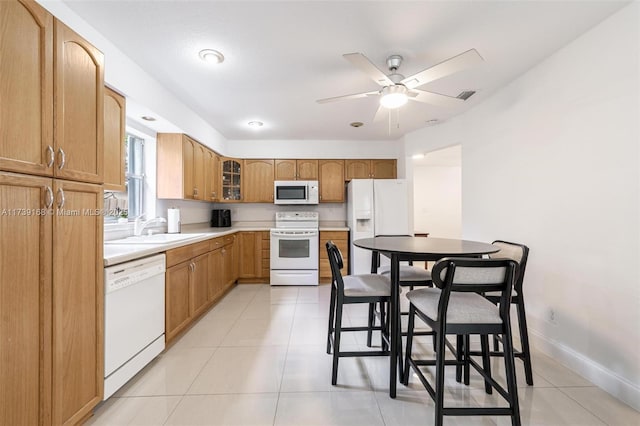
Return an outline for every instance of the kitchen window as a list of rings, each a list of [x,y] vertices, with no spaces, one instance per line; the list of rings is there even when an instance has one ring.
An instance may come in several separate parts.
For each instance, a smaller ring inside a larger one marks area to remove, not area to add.
[[[133,219],[141,215],[144,211],[145,166],[144,155],[145,140],[127,133],[126,142],[126,154],[125,158],[126,178],[126,187],[128,195],[128,215],[129,219]]]

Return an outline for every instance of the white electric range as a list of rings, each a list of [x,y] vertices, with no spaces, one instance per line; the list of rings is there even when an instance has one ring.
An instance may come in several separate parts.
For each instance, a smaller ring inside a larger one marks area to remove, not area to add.
[[[318,212],[276,212],[276,228],[270,229],[270,250],[271,254],[270,261],[270,285],[318,285],[319,243],[319,232],[318,228],[319,218]]]

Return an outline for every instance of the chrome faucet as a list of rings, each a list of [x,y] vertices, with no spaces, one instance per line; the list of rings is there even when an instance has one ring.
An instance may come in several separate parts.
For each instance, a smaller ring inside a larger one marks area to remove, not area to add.
[[[146,221],[142,220],[144,214],[136,218],[134,225],[134,236],[140,236],[145,227],[151,224],[156,223],[166,223],[167,221],[165,218],[159,217],[147,220]]]

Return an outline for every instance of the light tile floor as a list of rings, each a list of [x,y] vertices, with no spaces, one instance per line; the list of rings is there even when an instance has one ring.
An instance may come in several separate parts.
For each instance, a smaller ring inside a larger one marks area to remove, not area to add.
[[[331,386],[331,357],[325,353],[330,287],[271,287],[267,285],[240,285],[235,288],[171,347],[98,408],[88,425],[358,425],[428,425],[433,423],[433,403],[415,377],[407,387],[398,384],[398,397],[394,400],[388,397],[388,358],[378,357],[340,359],[338,386]],[[640,414],[542,353],[534,352],[534,387],[525,386],[522,362],[517,361],[522,425],[640,425]],[[485,395],[482,378],[472,372],[470,387],[455,382],[453,368],[448,368],[445,405],[476,405],[500,403],[494,395]],[[445,425],[510,425],[508,417],[445,417]],[[345,324],[366,324],[367,306],[350,305],[345,308]],[[366,341],[366,333],[349,333],[343,340],[344,349],[362,349]],[[424,338],[415,345],[417,352],[432,354],[430,338]],[[498,380],[504,382],[502,363],[495,358],[493,368]]]

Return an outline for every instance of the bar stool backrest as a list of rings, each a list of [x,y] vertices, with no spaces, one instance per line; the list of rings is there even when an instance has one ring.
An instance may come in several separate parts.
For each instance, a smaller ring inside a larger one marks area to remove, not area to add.
[[[517,243],[499,240],[495,240],[492,244],[500,248],[500,251],[490,254],[488,258],[495,259],[499,259],[504,258],[513,260],[517,262],[518,266],[514,283],[514,288],[517,294],[521,294],[524,276],[528,259],[529,249],[526,245]]]
[[[440,297],[438,309],[439,318],[445,318],[451,291],[480,293],[487,292],[500,292],[500,315],[503,321],[508,317],[512,291],[517,265],[516,261],[509,259],[480,259],[458,258],[444,258],[437,262],[432,269],[433,284],[442,290]]]
[[[344,285],[341,273],[341,270],[344,266],[343,262],[343,258],[341,253],[338,247],[331,241],[326,241],[326,248],[327,252],[332,275],[332,285],[335,285],[338,290],[343,293],[344,289]]]

